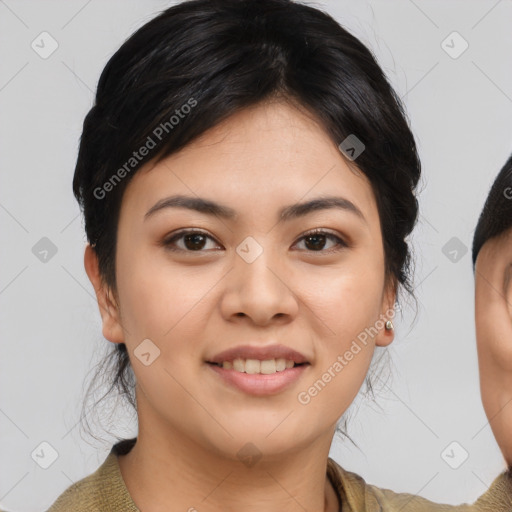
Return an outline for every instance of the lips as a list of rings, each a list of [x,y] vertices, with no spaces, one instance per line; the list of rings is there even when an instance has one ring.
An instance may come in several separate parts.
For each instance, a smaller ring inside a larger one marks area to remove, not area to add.
[[[293,361],[296,364],[309,363],[306,357],[297,351],[283,345],[256,346],[246,345],[234,347],[219,353],[213,357],[207,360],[208,363],[221,364],[226,361],[232,361],[236,359],[255,359],[261,361],[280,358]]]

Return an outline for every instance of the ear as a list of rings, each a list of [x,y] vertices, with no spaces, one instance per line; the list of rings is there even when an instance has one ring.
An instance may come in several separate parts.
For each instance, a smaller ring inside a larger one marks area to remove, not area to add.
[[[384,326],[378,332],[375,338],[375,344],[378,346],[388,346],[394,339],[394,328],[389,330],[385,328],[385,324],[389,320],[393,322],[395,317],[395,312],[394,308],[397,292],[397,283],[395,278],[388,278],[383,292],[381,313],[379,319],[383,322]]]
[[[124,336],[122,326],[120,320],[119,308],[112,296],[114,296],[104,283],[100,275],[97,254],[90,244],[87,244],[84,256],[84,266],[87,274],[94,288],[102,321],[102,332],[104,337],[108,340],[114,343],[124,343]]]

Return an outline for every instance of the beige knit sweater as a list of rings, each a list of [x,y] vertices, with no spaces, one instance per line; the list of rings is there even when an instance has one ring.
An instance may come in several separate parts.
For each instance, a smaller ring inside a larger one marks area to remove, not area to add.
[[[497,476],[487,491],[473,504],[463,504],[458,506],[438,504],[412,494],[398,493],[367,484],[363,478],[354,473],[345,470],[329,457],[327,467],[327,474],[338,496],[342,512],[439,512],[443,511],[454,512],[512,512],[512,467]],[[47,512],[141,512],[134,503],[125,485],[119,467],[117,455],[129,452],[137,438],[133,438],[120,441],[113,446],[110,453],[102,464],[95,472],[73,484],[62,493]]]

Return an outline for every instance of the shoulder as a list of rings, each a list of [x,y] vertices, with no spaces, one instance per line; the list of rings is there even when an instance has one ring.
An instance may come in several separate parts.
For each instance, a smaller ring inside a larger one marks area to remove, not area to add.
[[[50,507],[47,512],[63,512],[67,510],[73,510],[77,512],[83,512],[87,511],[96,512],[100,512],[101,494],[101,487],[100,474],[108,460],[110,453],[105,462],[92,474],[74,483],[65,490]]]
[[[510,469],[498,475],[484,494],[479,497],[477,501],[472,504],[451,505],[436,503],[417,495],[406,493],[397,493],[389,489],[381,488],[367,483],[360,475],[346,470],[329,457],[328,470],[334,479],[338,491],[342,498],[342,503],[349,511],[354,512],[361,510],[368,512],[392,512],[400,510],[406,510],[410,512],[508,512],[512,512],[512,473]]]
[[[95,472],[69,486],[50,507],[47,512],[83,512],[103,512],[114,511],[139,512],[129,495],[121,475],[116,455],[123,452],[127,446],[133,445],[135,440],[124,440],[114,445],[106,459]]]

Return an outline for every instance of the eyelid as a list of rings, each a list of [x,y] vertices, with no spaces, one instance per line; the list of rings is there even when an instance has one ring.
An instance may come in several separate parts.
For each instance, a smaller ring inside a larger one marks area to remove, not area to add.
[[[302,234],[294,244],[295,245],[306,237],[318,234],[326,236],[326,238],[332,238],[336,239],[337,243],[336,242],[337,247],[325,250],[315,251],[303,251],[312,254],[329,254],[333,252],[337,252],[343,248],[347,248],[351,245],[344,236],[341,235],[337,232],[324,228],[315,228]]]
[[[164,238],[161,243],[166,249],[173,251],[178,251],[192,253],[199,253],[210,252],[205,250],[195,251],[189,251],[179,248],[170,248],[171,243],[175,241],[188,234],[201,234],[215,242],[217,245],[222,246],[212,235],[205,231],[199,228],[184,228],[174,232]]]
[[[315,228],[313,229],[308,231],[301,235],[300,239],[299,240],[307,236],[309,236],[317,234],[323,234],[335,237],[339,239],[348,245],[348,243],[343,236],[339,233],[335,231],[330,230],[326,228]]]
[[[304,250],[304,252],[315,254],[327,254],[338,251],[342,248],[346,248],[350,246],[349,242],[340,234],[324,228],[315,228],[304,233],[293,243],[292,247],[296,245],[307,237],[315,235],[323,235],[327,238],[331,238],[336,239],[336,247],[325,250],[313,251]],[[211,252],[208,250],[201,250],[195,251],[178,248],[170,248],[171,243],[185,235],[190,234],[201,234],[213,241],[218,245],[223,246],[211,234],[199,228],[184,228],[164,237],[161,243],[166,249],[173,251],[191,253],[204,253]]]

